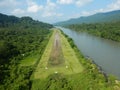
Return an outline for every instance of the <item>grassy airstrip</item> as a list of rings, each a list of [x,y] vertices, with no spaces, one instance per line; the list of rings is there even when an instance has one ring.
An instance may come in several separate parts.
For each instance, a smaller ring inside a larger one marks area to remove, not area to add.
[[[119,83],[113,82],[116,80],[112,78],[107,78],[102,74],[98,70],[96,65],[90,62],[92,61],[88,60],[87,60],[83,57],[82,56],[77,49],[77,47],[72,48],[71,44],[68,37],[67,37],[59,30],[54,28],[53,31],[53,33],[51,37],[41,58],[37,66],[35,71],[33,73],[31,78],[32,82],[31,90],[120,90],[119,85]],[[56,33],[59,34],[61,49],[60,51],[61,57],[59,54],[58,56],[59,60],[63,59],[64,61],[64,63],[57,65],[49,66],[49,61],[52,53],[54,49],[53,50],[56,38],[55,40]],[[61,52],[62,50],[62,54]]]
[[[54,30],[53,34],[49,41],[44,53],[43,54],[39,63],[36,69],[36,70],[33,75],[33,79],[41,79],[45,78],[51,74],[56,73],[62,73],[66,75],[78,73],[83,71],[83,67],[82,66],[79,62],[78,58],[76,56],[74,51],[69,44],[67,40],[61,33],[61,32],[55,29]],[[48,67],[48,61],[50,57],[49,57],[51,53],[52,47],[54,42],[54,38],[57,31],[60,35],[61,46],[62,48],[63,54],[65,61],[65,63],[61,66],[52,67]]]

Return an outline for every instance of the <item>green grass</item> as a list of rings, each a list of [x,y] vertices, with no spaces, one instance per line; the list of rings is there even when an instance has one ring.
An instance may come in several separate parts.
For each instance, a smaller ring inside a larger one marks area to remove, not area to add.
[[[78,57],[77,57],[75,52],[71,47],[69,43],[65,37],[61,34],[61,35],[62,49],[65,60],[66,67],[67,65],[69,69],[70,67],[71,69],[71,74],[74,73],[78,73],[83,71],[83,67],[79,61]],[[61,33],[60,30],[59,32]]]
[[[64,65],[58,67],[54,67],[48,68],[47,66],[48,62],[51,52],[54,40],[54,35],[55,37],[56,30],[54,30],[54,32],[52,36],[49,41],[44,53],[43,54],[39,63],[37,67],[35,72],[34,73],[33,79],[40,79],[48,77],[50,75],[56,73],[54,72],[58,73],[62,73],[66,75],[72,74],[79,73],[83,71],[83,68],[78,59],[76,56],[75,52],[74,51],[69,44],[69,43],[66,38],[62,35],[60,31],[58,31],[60,35],[61,42],[61,46],[62,48],[63,54],[65,61]]]
[[[39,53],[37,52],[38,53],[34,53],[26,57],[22,60],[21,59],[20,66],[31,66],[35,64],[39,57]]]
[[[64,58],[65,61],[63,65],[62,66],[47,67],[48,64],[48,61],[50,57],[53,44],[54,40],[54,35],[55,37],[56,30],[54,30],[53,34],[50,39],[46,48],[38,65],[34,73],[33,72],[32,81],[32,86],[31,90],[120,90],[119,85],[114,82],[114,80],[115,79],[106,81],[106,79],[103,74],[101,74],[97,68],[97,66],[90,61],[85,59],[81,54],[77,48],[78,47],[71,48],[70,40],[68,43],[68,38],[64,36],[61,32],[62,31],[57,30],[57,32],[59,32],[61,39],[61,45],[62,51]],[[59,73],[54,73],[57,71]],[[68,66],[68,68],[65,67]],[[46,67],[48,68],[47,70]]]

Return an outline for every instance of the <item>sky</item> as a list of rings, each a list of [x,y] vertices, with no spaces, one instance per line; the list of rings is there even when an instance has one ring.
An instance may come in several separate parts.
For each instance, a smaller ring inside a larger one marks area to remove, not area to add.
[[[105,12],[107,12],[115,10],[120,10],[120,0],[0,0],[0,13],[6,14],[9,15],[14,15],[20,17],[25,16],[29,16],[36,20],[37,20],[49,23],[53,23],[61,21],[64,21],[73,18],[77,18],[83,16],[87,16],[92,15],[96,13]]]

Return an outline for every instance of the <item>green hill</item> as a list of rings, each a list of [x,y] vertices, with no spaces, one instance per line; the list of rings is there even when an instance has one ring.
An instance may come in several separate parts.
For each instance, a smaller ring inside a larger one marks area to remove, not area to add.
[[[85,24],[94,23],[101,23],[105,22],[103,23],[107,22],[111,22],[112,21],[113,22],[120,21],[120,10],[115,10],[117,11],[113,11],[104,13],[98,13],[90,16],[75,18],[76,19],[72,19],[65,21],[56,23],[53,25],[65,25],[78,24],[87,23]]]
[[[25,17],[19,18],[14,16],[10,16],[2,14],[0,14],[0,90],[30,90],[30,82],[31,84],[30,78],[35,66],[40,59],[40,58],[49,39],[49,35],[51,34],[49,29],[53,27],[52,25],[38,21],[34,20],[30,17]]]
[[[38,23],[40,27],[50,27],[48,28],[52,27],[52,25],[45,23],[35,20],[34,21],[31,17],[25,16],[20,18],[15,16],[11,16],[0,13],[0,27],[7,27],[13,25],[19,24],[23,24],[27,26],[30,25],[28,26],[33,25],[38,25]]]

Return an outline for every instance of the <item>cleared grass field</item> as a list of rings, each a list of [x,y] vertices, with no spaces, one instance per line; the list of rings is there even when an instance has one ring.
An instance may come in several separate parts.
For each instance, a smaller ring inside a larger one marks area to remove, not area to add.
[[[21,59],[20,66],[30,66],[35,64],[39,57],[39,53],[37,52],[33,53],[35,54],[28,55],[30,56],[24,58],[22,61]]]
[[[33,74],[33,80],[36,79],[43,79],[47,77],[52,74],[61,73],[65,75],[68,75],[82,72],[83,70],[83,68],[78,59],[74,51],[69,44],[69,43],[65,37],[61,34],[60,30],[54,29],[52,30],[54,30],[53,34],[50,39],[44,53],[43,54],[39,63],[37,67],[35,72]],[[48,67],[48,61],[50,57],[52,48],[54,43],[55,37],[56,33],[59,33],[62,51],[65,62],[64,61],[63,65],[60,66]]]

